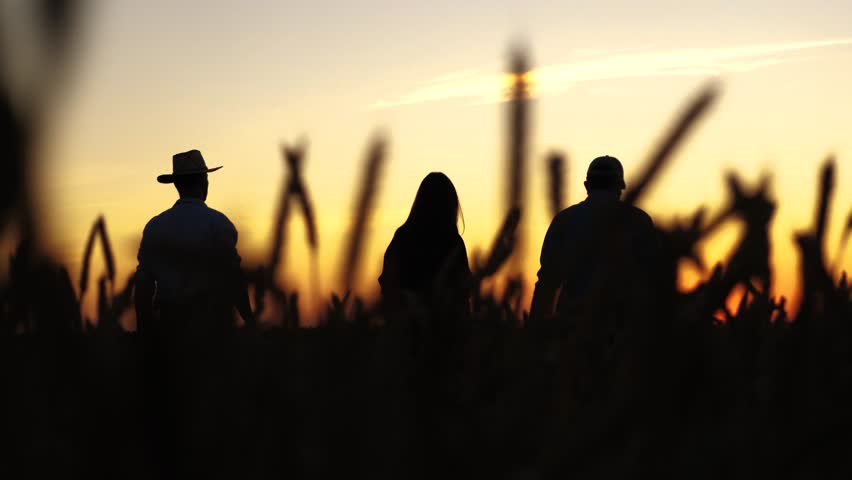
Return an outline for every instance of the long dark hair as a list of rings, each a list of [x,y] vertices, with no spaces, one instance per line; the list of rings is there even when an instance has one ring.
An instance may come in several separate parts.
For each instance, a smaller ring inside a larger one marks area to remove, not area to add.
[[[419,187],[408,217],[405,223],[409,227],[417,229],[427,229],[435,231],[445,231],[458,233],[458,220],[460,216],[464,222],[458,197],[454,185],[446,175],[440,172],[431,172],[424,178]]]

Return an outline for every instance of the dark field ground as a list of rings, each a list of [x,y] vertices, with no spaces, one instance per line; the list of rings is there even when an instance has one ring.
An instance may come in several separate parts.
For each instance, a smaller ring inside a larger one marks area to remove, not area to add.
[[[639,348],[637,339],[609,347],[602,362],[590,361],[596,354],[573,334],[522,329],[495,316],[475,319],[449,343],[401,319],[388,327],[357,327],[353,324],[311,329],[278,329],[260,332],[239,331],[223,342],[187,341],[169,365],[172,381],[145,382],[140,339],[132,333],[92,333],[84,335],[21,335],[5,338],[2,355],[4,458],[0,465],[6,478],[17,478],[23,472],[39,476],[133,478],[158,478],[161,449],[149,432],[165,411],[156,406],[167,398],[177,420],[169,422],[179,463],[188,473],[241,478],[442,477],[452,474],[513,478],[661,476],[703,478],[768,476],[778,478],[841,478],[852,474],[852,421],[851,307],[847,298],[842,314],[789,323],[768,323],[758,318],[759,301],[729,321],[675,326]]]

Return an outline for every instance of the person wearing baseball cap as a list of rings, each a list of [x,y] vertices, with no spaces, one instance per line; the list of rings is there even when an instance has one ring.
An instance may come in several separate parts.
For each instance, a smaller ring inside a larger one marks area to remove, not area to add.
[[[587,192],[596,191],[620,192],[627,187],[624,182],[623,168],[618,158],[606,155],[595,158],[588,167],[585,185]]]
[[[592,296],[599,298],[601,288],[616,279],[624,284],[630,283],[632,279],[645,278],[655,268],[658,252],[657,234],[652,220],[647,213],[620,200],[622,191],[626,188],[622,164],[616,157],[606,155],[595,158],[589,165],[584,184],[588,197],[581,202],[563,210],[554,217],[543,241],[540,260],[541,264],[532,302],[529,321],[531,326],[542,325],[553,319],[569,323],[579,310],[583,310]]]

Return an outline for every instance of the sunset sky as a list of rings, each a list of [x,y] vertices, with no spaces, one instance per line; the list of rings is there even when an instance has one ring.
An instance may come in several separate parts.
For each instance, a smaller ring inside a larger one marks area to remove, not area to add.
[[[561,149],[568,157],[568,199],[572,204],[585,198],[582,182],[589,160],[604,153],[620,158],[629,184],[647,154],[691,95],[712,78],[721,82],[722,96],[641,204],[661,225],[704,204],[718,211],[724,198],[723,172],[733,168],[750,181],[771,170],[779,206],[772,230],[777,291],[792,296],[799,262],[791,234],[812,224],[819,164],[830,153],[837,155],[838,175],[829,236],[831,261],[852,195],[852,1],[631,2],[497,1],[178,2],[95,1],[87,11],[74,70],[51,127],[40,165],[48,248],[66,262],[76,278],[89,226],[102,213],[115,245],[121,280],[133,271],[141,231],[148,219],[174,204],[176,191],[154,180],[171,169],[171,154],[197,147],[210,165],[225,166],[210,176],[209,205],[227,214],[240,230],[239,250],[247,263],[264,258],[285,168],[280,155],[281,142],[309,141],[304,174],[318,212],[322,291],[336,289],[343,244],[368,140],[373,131],[386,132],[391,146],[360,279],[362,292],[376,288],[383,250],[406,216],[420,181],[429,171],[444,171],[457,187],[466,221],[463,236],[469,252],[489,245],[504,213],[505,105],[501,102],[508,49],[516,41],[528,46],[534,68],[527,233],[526,272],[533,279],[542,238],[550,220],[546,200],[545,153]],[[308,264],[301,218],[291,223],[284,274],[295,281],[307,280]],[[702,245],[708,264],[726,257],[738,233],[733,223]],[[840,264],[852,269],[851,249]]]

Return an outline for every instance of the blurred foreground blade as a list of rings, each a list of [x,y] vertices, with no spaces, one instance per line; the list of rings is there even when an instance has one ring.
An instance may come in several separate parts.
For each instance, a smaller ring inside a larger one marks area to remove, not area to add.
[[[550,193],[550,199],[551,213],[554,217],[563,209],[565,193],[564,191],[565,179],[565,166],[564,155],[560,152],[552,152],[549,156],[547,162],[548,166]]]
[[[107,232],[105,222],[105,218],[101,215],[98,221],[98,229],[101,240],[102,248],[107,270],[107,276],[111,284],[114,283],[116,274],[115,261],[111,245]]]
[[[834,177],[835,161],[833,157],[829,156],[826,160],[821,170],[819,198],[815,221],[814,232],[817,241],[820,248],[824,248],[824,239],[830,208],[830,200],[834,185]]]
[[[371,216],[385,157],[386,147],[386,141],[384,137],[376,134],[369,147],[363,175],[356,203],[352,227],[348,238],[348,242],[343,261],[342,277],[341,281],[345,292],[350,291],[355,280],[366,229]]]
[[[631,182],[632,186],[626,191],[623,198],[626,203],[637,203],[646,189],[656,178],[659,172],[670,158],[673,151],[686,136],[689,130],[714,102],[719,94],[719,89],[716,83],[711,83],[702,90],[688,106],[645,164],[636,182]]]
[[[514,208],[509,211],[497,236],[495,239],[487,259],[483,265],[477,265],[477,271],[475,275],[479,279],[494,275],[511,255],[516,243],[516,231],[521,217],[521,213],[520,209]]]
[[[842,233],[840,239],[839,245],[836,254],[833,270],[836,271],[839,267],[843,259],[843,257],[850,234],[852,231],[852,212],[851,210],[848,216]]]

